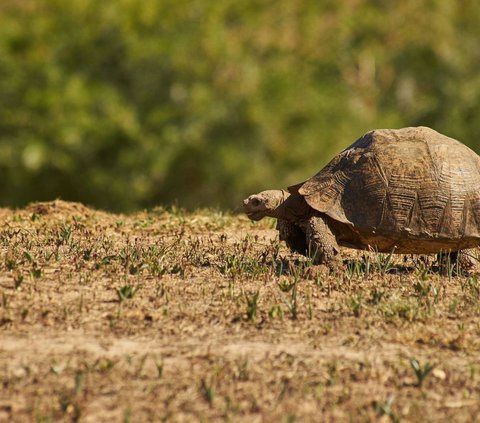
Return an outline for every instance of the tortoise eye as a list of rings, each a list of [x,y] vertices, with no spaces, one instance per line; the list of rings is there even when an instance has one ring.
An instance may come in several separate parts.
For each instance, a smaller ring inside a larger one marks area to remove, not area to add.
[[[255,207],[259,206],[260,204],[260,200],[257,198],[253,198],[251,201],[252,205]]]

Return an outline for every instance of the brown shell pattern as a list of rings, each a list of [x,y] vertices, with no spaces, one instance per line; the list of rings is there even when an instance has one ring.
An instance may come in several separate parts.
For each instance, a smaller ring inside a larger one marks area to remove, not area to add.
[[[310,206],[338,221],[359,229],[371,230],[378,234],[408,234],[409,238],[480,238],[480,159],[478,155],[458,141],[425,127],[391,130],[375,130],[366,134],[337,156],[317,174],[305,182],[290,188],[302,194]]]

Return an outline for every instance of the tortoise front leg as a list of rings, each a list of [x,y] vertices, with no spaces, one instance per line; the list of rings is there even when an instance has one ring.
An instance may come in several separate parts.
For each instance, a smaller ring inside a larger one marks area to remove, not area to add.
[[[315,264],[324,264],[331,268],[335,268],[342,264],[339,245],[338,247],[336,238],[329,225],[328,218],[321,215],[311,217],[306,223],[306,237],[309,248],[309,254],[312,258]]]

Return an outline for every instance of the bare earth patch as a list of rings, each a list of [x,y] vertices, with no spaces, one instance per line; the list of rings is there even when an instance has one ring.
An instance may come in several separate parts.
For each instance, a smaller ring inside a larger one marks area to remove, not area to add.
[[[0,421],[24,422],[77,421],[88,422],[111,421],[220,421],[245,422],[342,421],[363,422],[474,421],[480,413],[480,282],[475,273],[457,275],[453,265],[440,273],[433,258],[392,256],[345,250],[345,267],[334,274],[290,252],[278,242],[273,220],[253,225],[244,218],[207,211],[187,214],[179,210],[156,210],[127,216],[94,211],[79,204],[58,201],[34,204],[22,210],[0,209]]]

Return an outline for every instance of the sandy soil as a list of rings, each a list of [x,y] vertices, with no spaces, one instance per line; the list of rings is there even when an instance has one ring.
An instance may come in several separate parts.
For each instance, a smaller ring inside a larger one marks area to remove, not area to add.
[[[289,252],[279,241],[271,219],[254,225],[245,219],[205,210],[190,215],[180,210],[159,209],[127,216],[94,211],[79,204],[60,201],[34,204],[22,210],[0,209],[0,421],[16,422],[80,421],[84,422],[203,421],[262,422],[363,422],[474,421],[480,414],[480,285],[476,272],[440,275],[433,258],[378,255],[344,250],[344,267],[333,273]]]

